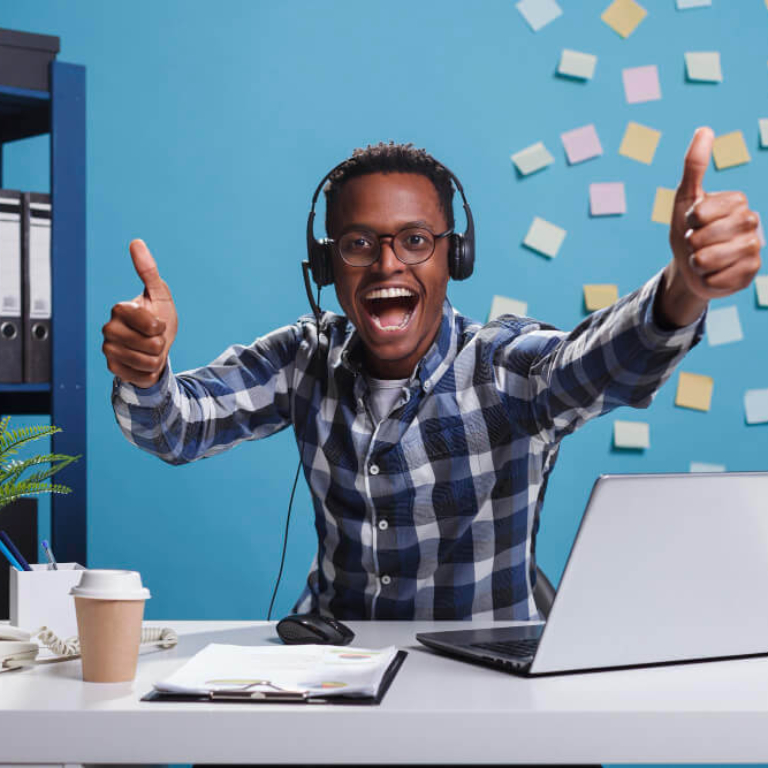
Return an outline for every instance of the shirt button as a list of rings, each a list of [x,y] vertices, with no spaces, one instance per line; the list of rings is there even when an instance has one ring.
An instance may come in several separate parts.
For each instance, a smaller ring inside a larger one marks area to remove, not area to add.
[[[382,531],[384,531],[388,529],[389,525],[387,519],[383,519],[378,522],[378,528]]]
[[[390,584],[392,580],[390,576],[385,574],[381,578],[381,583],[386,586]]]
[[[379,467],[375,464],[371,464],[370,469],[370,471],[369,469],[371,475],[378,475],[379,471]]]
[[[429,382],[428,380],[423,383],[423,388],[426,393],[427,390],[428,392],[431,387],[430,380]]]

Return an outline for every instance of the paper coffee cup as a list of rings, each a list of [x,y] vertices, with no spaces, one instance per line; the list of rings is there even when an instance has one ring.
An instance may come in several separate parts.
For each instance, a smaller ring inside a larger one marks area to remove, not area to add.
[[[78,585],[69,592],[74,596],[81,651],[83,680],[90,682],[124,682],[133,680],[135,676],[139,649],[145,600],[151,597],[149,590],[142,586],[140,574],[134,571],[91,569],[85,570]]]

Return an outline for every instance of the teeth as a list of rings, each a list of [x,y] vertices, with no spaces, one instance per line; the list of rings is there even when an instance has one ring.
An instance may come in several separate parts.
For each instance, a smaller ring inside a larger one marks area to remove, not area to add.
[[[366,300],[391,298],[400,297],[406,297],[415,296],[414,292],[404,288],[386,288],[384,289],[377,289],[370,292],[365,296]]]
[[[371,316],[379,328],[384,331],[395,331],[403,329],[407,326],[412,316],[412,312],[408,312],[398,326],[382,326],[380,319],[377,315],[373,314]]]

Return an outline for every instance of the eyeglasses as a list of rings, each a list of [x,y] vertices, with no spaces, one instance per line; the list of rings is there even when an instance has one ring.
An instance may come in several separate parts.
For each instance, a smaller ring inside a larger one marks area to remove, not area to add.
[[[391,239],[391,246],[398,260],[407,265],[419,264],[429,259],[434,252],[437,240],[444,238],[453,233],[453,228],[437,235],[422,227],[406,227],[393,234],[378,234],[366,229],[357,229],[346,232],[337,240],[328,240],[336,249],[343,261],[350,266],[365,267],[374,264],[380,256],[382,239],[387,238]]]

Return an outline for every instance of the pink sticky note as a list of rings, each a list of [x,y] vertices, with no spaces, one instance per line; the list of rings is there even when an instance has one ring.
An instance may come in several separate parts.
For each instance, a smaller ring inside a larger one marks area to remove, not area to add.
[[[619,214],[624,214],[626,210],[625,190],[624,183],[618,182],[616,183],[596,183],[590,184],[589,190],[590,198],[590,209],[591,215],[595,216]]]
[[[622,73],[627,103],[638,103],[661,99],[661,93],[657,65],[646,66],[624,69]]]
[[[561,134],[561,138],[570,164],[574,164],[601,155],[603,151],[594,125],[590,124]]]
[[[766,247],[766,240],[761,218],[758,213],[758,228],[757,233],[761,247]]]

